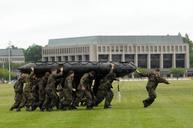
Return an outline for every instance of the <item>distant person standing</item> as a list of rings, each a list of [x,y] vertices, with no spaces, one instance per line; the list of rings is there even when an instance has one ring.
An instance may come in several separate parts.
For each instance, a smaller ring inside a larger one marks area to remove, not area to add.
[[[160,70],[158,69],[156,69],[152,72],[146,73],[142,73],[137,70],[136,71],[139,75],[144,77],[148,77],[148,81],[146,87],[146,89],[148,93],[149,97],[147,99],[143,100],[144,107],[148,107],[149,106],[153,103],[157,96],[156,93],[156,89],[159,83],[171,84],[167,81],[167,80],[161,77],[160,76]]]

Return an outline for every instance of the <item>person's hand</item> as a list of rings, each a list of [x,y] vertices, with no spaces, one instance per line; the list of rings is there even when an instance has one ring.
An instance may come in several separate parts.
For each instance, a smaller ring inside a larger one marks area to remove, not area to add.
[[[63,67],[61,67],[60,69],[61,73],[63,71]]]
[[[111,68],[114,69],[115,68],[115,64],[111,64]]]
[[[31,70],[34,71],[34,67],[31,67]]]
[[[136,71],[137,73],[141,73],[140,72],[137,68]]]
[[[75,92],[77,90],[74,88],[71,90]]]

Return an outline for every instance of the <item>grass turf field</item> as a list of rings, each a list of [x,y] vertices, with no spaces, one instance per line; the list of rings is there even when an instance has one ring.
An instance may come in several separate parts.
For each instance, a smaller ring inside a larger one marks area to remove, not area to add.
[[[145,89],[146,81],[120,82],[121,100],[120,102],[119,99],[117,89],[117,82],[114,83],[114,98],[112,103],[113,107],[112,109],[103,109],[103,103],[93,110],[85,110],[84,106],[77,110],[71,111],[64,111],[42,112],[38,110],[34,112],[27,112],[23,110],[21,112],[9,111],[9,109],[13,102],[14,95],[12,86],[8,85],[0,85],[0,128],[65,128],[193,128],[193,80],[188,80],[186,81],[169,81],[173,84],[168,85],[160,84],[158,87],[157,92],[158,96],[156,100],[153,105],[148,108],[144,108],[141,101],[148,96]]]

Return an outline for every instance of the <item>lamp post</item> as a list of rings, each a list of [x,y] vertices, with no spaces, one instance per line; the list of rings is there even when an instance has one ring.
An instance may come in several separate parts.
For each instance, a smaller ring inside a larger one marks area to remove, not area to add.
[[[9,41],[9,85],[11,82],[11,41]]]

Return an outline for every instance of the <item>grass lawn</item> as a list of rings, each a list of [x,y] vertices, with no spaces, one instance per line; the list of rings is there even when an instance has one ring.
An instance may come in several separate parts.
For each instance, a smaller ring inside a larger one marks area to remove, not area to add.
[[[112,103],[113,107],[112,109],[103,109],[103,103],[93,110],[86,110],[82,107],[77,110],[73,111],[64,111],[42,112],[38,110],[34,112],[27,112],[23,110],[21,112],[9,111],[9,109],[13,102],[14,95],[12,86],[8,85],[0,85],[0,128],[193,128],[193,83],[192,79],[187,81],[171,81],[172,84],[168,85],[160,84],[157,89],[157,98],[153,105],[148,108],[143,108],[142,102],[147,96],[145,88],[146,83],[145,81],[133,82],[120,82],[121,100],[119,99],[117,89],[117,82],[114,83],[114,98]]]

